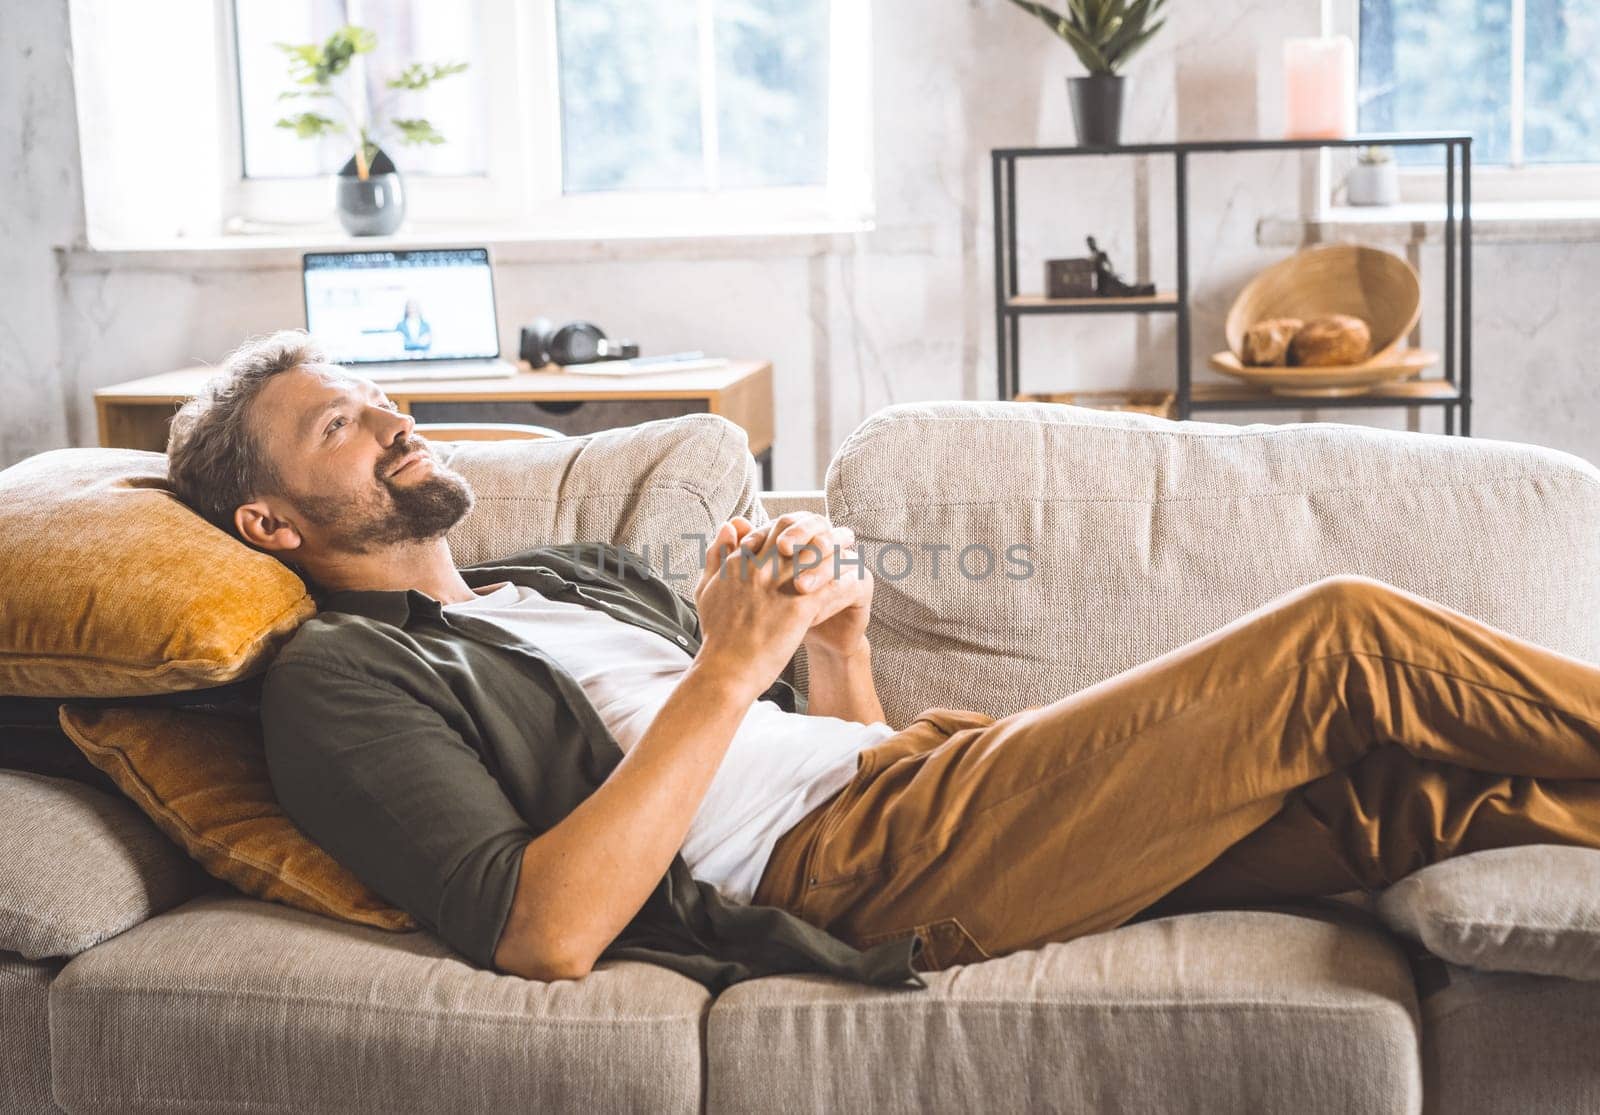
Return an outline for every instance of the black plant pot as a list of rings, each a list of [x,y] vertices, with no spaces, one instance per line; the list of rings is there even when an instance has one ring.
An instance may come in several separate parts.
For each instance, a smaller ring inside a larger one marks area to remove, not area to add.
[[[1124,76],[1109,74],[1093,74],[1088,76],[1068,78],[1069,93],[1079,145],[1089,147],[1110,147],[1119,145],[1124,85]]]
[[[398,228],[405,215],[405,199],[402,181],[391,159],[380,149],[372,159],[367,180],[359,179],[354,156],[343,166],[336,177],[336,209],[341,224],[352,236],[389,235]]]

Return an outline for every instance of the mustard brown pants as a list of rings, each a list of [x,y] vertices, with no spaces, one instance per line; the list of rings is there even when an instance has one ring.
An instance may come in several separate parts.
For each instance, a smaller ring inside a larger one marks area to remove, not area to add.
[[[916,966],[931,971],[1111,929],[1134,917],[1381,888],[1426,865],[1472,851],[1534,842],[1600,847],[1600,667],[1543,648],[1404,590],[1365,577],[1336,575],[1286,593],[1199,639],[1060,700],[998,719],[959,709],[930,708],[904,729],[863,752],[854,779],[779,838],[752,902],[779,906],[859,947],[917,933],[925,941]]]

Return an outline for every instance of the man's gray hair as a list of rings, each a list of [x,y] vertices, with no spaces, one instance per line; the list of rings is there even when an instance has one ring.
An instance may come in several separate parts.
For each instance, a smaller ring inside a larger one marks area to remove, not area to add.
[[[275,376],[308,365],[327,364],[326,354],[303,330],[283,330],[248,340],[225,358],[218,373],[207,382],[196,397],[183,405],[171,422],[167,447],[169,484],[181,500],[213,524],[237,537],[234,509],[256,497],[281,492],[278,475],[249,421],[250,406],[267,382]]]

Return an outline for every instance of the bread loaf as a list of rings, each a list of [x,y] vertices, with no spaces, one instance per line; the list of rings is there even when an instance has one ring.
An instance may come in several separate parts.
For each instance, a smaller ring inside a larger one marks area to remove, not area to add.
[[[1304,323],[1299,318],[1271,318],[1258,321],[1247,329],[1242,339],[1240,356],[1244,365],[1259,366],[1280,366],[1286,364],[1289,342]]]
[[[1364,320],[1350,315],[1334,314],[1315,318],[1307,322],[1294,334],[1289,346],[1289,364],[1299,366],[1334,366],[1358,364],[1367,358],[1371,345],[1370,329]]]

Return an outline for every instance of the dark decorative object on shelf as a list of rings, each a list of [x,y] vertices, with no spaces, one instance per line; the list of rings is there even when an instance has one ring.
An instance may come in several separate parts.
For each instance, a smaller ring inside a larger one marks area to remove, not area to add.
[[[1088,236],[1086,241],[1094,262],[1095,274],[1095,294],[1101,297],[1147,297],[1155,295],[1155,287],[1153,283],[1143,284],[1129,283],[1122,279],[1111,267],[1108,254],[1098,248],[1094,237]]]
[[[1052,299],[1091,297],[1095,295],[1095,260],[1091,258],[1069,258],[1046,261],[1046,297]]]
[[[338,218],[345,231],[354,236],[387,235],[396,231],[405,216],[405,199],[402,181],[391,159],[380,148],[371,161],[366,179],[360,177],[354,156],[343,166],[336,177],[336,207]]]
[[[1088,76],[1067,78],[1068,88],[1079,146],[1089,147],[1113,147],[1119,144],[1125,81],[1118,71],[1166,22],[1154,18],[1167,0],[1068,0],[1065,14],[1032,0],[1012,0],[1019,7],[1033,15],[1070,46],[1088,72]]]

